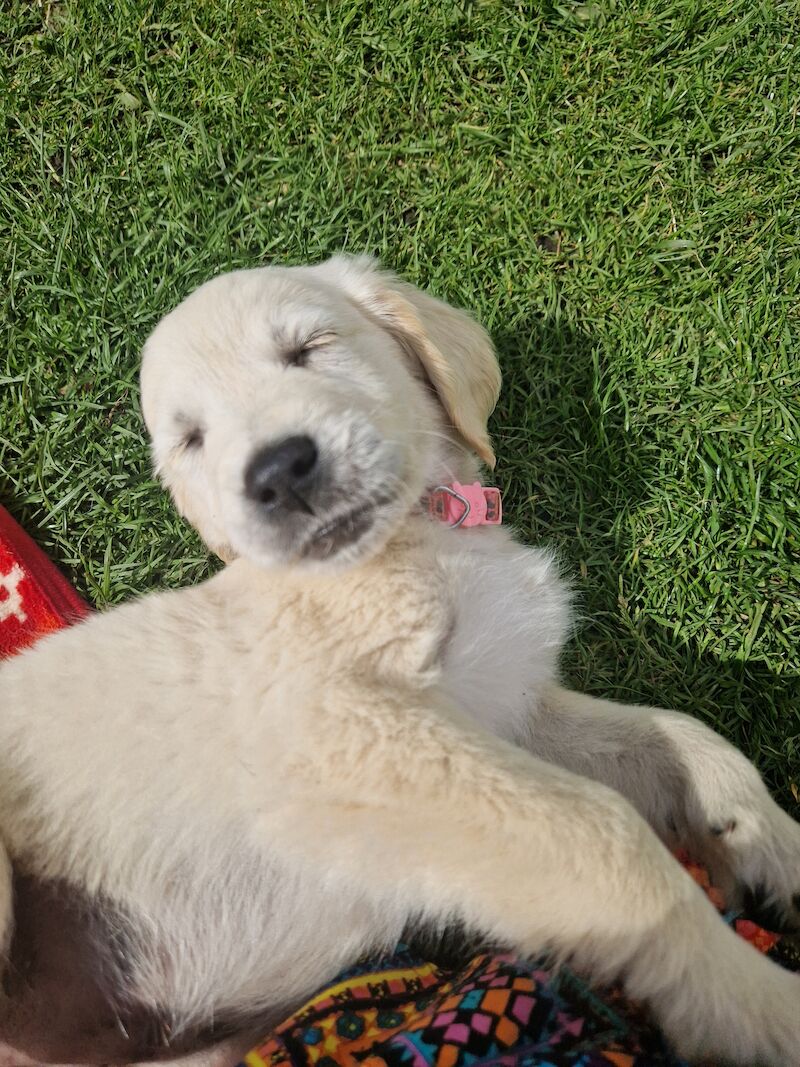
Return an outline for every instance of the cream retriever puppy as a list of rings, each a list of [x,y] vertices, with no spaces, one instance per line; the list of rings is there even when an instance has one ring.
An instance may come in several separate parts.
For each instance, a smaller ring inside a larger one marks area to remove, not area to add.
[[[800,828],[774,804],[751,763],[702,724],[675,712],[624,706],[566,691],[558,682],[558,659],[570,627],[569,597],[550,553],[520,546],[503,526],[453,528],[429,515],[427,502],[437,486],[473,483],[495,461],[486,425],[501,383],[491,341],[474,319],[382,271],[368,258],[337,257],[316,266],[237,271],[206,283],[160,323],[145,346],[141,394],[158,472],[183,513],[229,566],[199,587],[147,596],[54,636],[0,667],[0,830],[8,855],[21,869],[77,888],[100,907],[97,933],[122,1027],[141,1012],[157,1019],[164,1042],[281,1016],[362,953],[390,947],[415,916],[440,924],[456,918],[527,955],[549,952],[605,980],[621,976],[630,995],[647,1003],[677,1049],[689,1058],[712,1056],[737,1064],[800,1065],[800,979],[778,968],[729,930],[659,840],[676,838],[704,856],[730,891],[756,891],[790,923],[800,921]],[[5,893],[5,927],[11,929],[13,905]]]

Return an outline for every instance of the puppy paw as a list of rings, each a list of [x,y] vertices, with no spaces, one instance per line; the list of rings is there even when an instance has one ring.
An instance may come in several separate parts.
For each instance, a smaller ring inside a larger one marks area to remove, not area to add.
[[[729,907],[744,907],[750,917],[770,929],[782,932],[800,930],[800,826],[773,801],[756,770],[739,752],[727,748],[713,753],[717,760],[710,774],[694,776],[692,795],[687,800],[682,838],[690,852],[709,868],[714,883],[722,889]]]
[[[722,836],[721,844],[727,852],[727,860],[739,890],[739,898],[749,916],[767,928],[781,932],[800,932],[800,826],[768,798],[763,810],[742,812]]]

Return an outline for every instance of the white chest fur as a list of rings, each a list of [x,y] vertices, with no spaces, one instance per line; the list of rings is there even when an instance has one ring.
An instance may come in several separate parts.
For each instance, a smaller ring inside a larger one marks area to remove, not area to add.
[[[304,658],[303,677],[340,674],[367,672],[374,680],[418,689],[433,686],[445,694],[457,708],[487,730],[510,741],[518,738],[521,718],[529,718],[542,685],[555,677],[558,655],[570,628],[569,589],[560,577],[551,552],[519,546],[505,528],[454,530],[419,520],[378,559],[361,569],[325,579],[266,576],[259,622],[248,621],[249,634],[241,638],[255,650],[254,670],[281,673],[280,657],[275,658],[275,642],[290,644],[295,672]],[[233,600],[241,605],[245,597],[233,590]]]
[[[558,656],[567,636],[570,622],[569,589],[559,577],[557,563],[549,552],[519,546],[505,530],[442,531],[437,544],[437,558],[446,575],[454,612],[453,628],[443,659],[442,688],[465,713],[486,729],[510,741],[518,738],[522,718],[528,718],[543,684],[555,677]]]

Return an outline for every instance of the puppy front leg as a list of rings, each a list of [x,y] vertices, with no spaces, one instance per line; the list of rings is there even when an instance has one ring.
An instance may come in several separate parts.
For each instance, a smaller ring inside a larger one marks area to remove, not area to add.
[[[680,713],[647,707],[625,706],[552,686],[532,719],[525,745],[539,757],[608,785],[625,795],[664,840],[677,840],[710,866],[716,882],[725,890],[731,904],[746,893],[766,911],[765,919],[800,928],[800,826],[778,807],[769,794],[754,766],[737,749],[696,719]]]
[[[603,980],[621,975],[631,996],[648,1002],[677,1049],[690,1056],[714,1055],[736,1064],[800,1064],[800,980],[778,968],[733,934],[627,801],[615,791],[536,759],[521,749],[470,728],[448,709],[413,694],[377,693],[368,689],[330,691],[311,714],[293,713],[271,737],[273,756],[283,766],[281,805],[265,808],[263,828],[271,842],[305,860],[323,855],[331,877],[389,907],[402,908],[444,921],[456,915],[529,956],[548,950],[574,959]]]

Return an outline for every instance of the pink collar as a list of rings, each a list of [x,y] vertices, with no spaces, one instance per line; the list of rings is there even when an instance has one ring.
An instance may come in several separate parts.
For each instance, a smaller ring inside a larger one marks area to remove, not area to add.
[[[502,521],[502,504],[500,490],[492,487],[483,487],[477,482],[467,485],[454,482],[448,485],[439,485],[431,489],[427,496],[427,510],[430,517],[446,524],[453,528],[483,525],[499,525]]]

